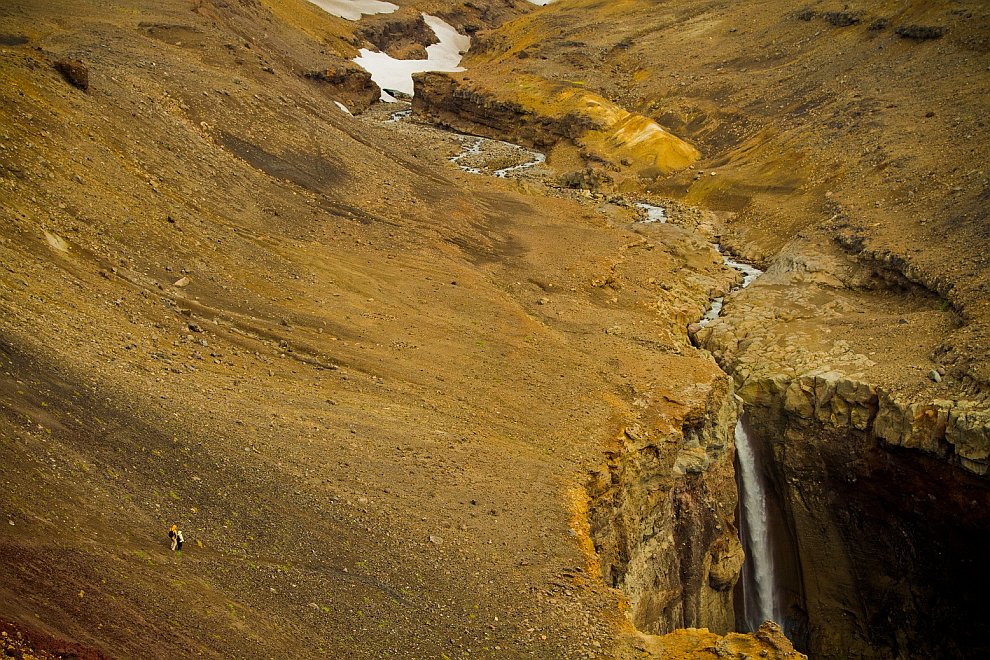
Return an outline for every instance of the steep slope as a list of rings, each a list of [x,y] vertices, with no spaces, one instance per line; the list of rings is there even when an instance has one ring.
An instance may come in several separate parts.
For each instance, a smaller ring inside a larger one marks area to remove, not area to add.
[[[676,226],[636,229],[629,208],[530,194],[514,183],[464,176],[446,162],[448,146],[430,133],[394,129],[346,115],[337,105],[368,103],[360,76],[308,78],[303,74],[343,66],[351,27],[300,2],[24,2],[0,8],[0,175],[0,482],[0,619],[113,658],[158,656],[164,647],[207,656],[436,657],[462,655],[565,657],[636,654],[619,593],[594,574],[584,485],[593,470],[606,474],[627,428],[641,427],[656,445],[650,459],[671,467],[683,453],[702,459],[697,432],[709,407],[735,413],[726,377],[706,354],[691,347],[684,326],[729,279],[707,242]],[[692,552],[664,558],[689,577],[674,600],[690,605],[709,581],[710,555],[732,527],[731,447],[706,435],[719,470],[709,485],[704,466],[669,476],[653,495],[661,509],[701,492],[693,524],[677,530]],[[733,571],[722,570],[720,591],[706,587],[706,603],[728,628]],[[186,533],[183,553],[171,553],[165,531],[174,522]],[[660,624],[670,630],[682,622],[679,609]],[[607,525],[607,498],[595,510]]]

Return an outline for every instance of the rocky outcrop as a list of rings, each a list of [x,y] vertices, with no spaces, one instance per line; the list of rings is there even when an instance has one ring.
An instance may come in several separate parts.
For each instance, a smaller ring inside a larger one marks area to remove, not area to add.
[[[520,77],[495,93],[457,74],[425,73],[415,75],[414,112],[435,122],[451,126],[459,130],[497,139],[505,139],[542,149],[548,149],[565,140],[575,147],[586,164],[613,173],[597,180],[602,184],[619,184],[624,180],[651,181],[687,167],[701,156],[693,146],[673,135],[649,118],[626,110],[601,96],[579,86],[551,82],[535,77]]]
[[[925,403],[903,400],[895,393],[861,380],[848,377],[836,371],[814,371],[798,375],[739,373],[739,394],[748,404],[769,408],[786,417],[790,427],[807,429],[814,425],[824,426],[834,431],[860,431],[886,445],[916,449],[952,462],[977,475],[986,475],[990,465],[990,412],[973,402],[940,399]]]
[[[680,627],[706,626],[724,633],[734,628],[732,590],[740,575],[743,553],[734,524],[735,495],[732,433],[738,408],[728,378],[716,382],[703,402],[690,412],[678,429],[657,423],[648,429],[645,422],[625,429],[607,460],[588,483],[591,534],[606,584],[620,588],[629,599],[631,620],[639,631],[664,634]]]
[[[414,87],[413,108],[414,112],[441,124],[494,139],[504,139],[541,149],[551,147],[562,138],[577,137],[577,131],[566,123],[552,122],[549,117],[541,117],[517,102],[497,99],[469,86],[459,84],[455,78],[446,73],[429,72],[414,75]]]
[[[893,376],[894,365],[885,367],[856,343],[875,345],[881,332],[889,332],[888,343],[904,343],[920,334],[932,334],[931,345],[937,344],[942,326],[956,323],[954,312],[940,303],[940,284],[888,256],[857,254],[855,261],[842,254],[824,252],[810,257],[797,251],[780,254],[755,287],[731,299],[726,317],[708,326],[691,328],[695,343],[709,350],[724,369],[733,375],[739,395],[750,405],[778,409],[796,429],[819,425],[834,431],[859,431],[885,445],[919,450],[981,476],[990,472],[990,411],[985,404],[942,390],[929,392],[903,388],[905,375]],[[904,330],[865,327],[861,337],[831,338],[833,325],[863,325],[863,293],[874,296],[886,315],[895,312],[897,303],[903,305],[903,313],[892,325],[886,318],[876,323]],[[931,364],[921,368],[926,380],[941,381],[942,375]],[[888,359],[907,362],[928,357],[894,352]],[[918,313],[917,309],[936,309],[942,306],[944,311]],[[892,300],[888,291],[899,292]]]
[[[755,633],[749,634],[731,633],[721,636],[703,628],[680,629],[664,635],[644,638],[637,648],[651,657],[666,658],[677,658],[687,660],[706,660],[718,658],[726,658],[734,660],[745,660],[749,658],[764,658],[772,660],[799,660],[807,657],[796,651],[779,626],[772,622],[765,622]]]
[[[363,17],[358,35],[365,39],[378,50],[399,59],[426,59],[425,47],[439,42],[437,36],[424,20],[423,15],[417,10],[408,6],[390,14],[379,14]]]
[[[380,97],[381,91],[377,84],[372,81],[370,73],[358,66],[345,60],[335,58],[325,68],[308,71],[302,74],[307,78],[318,83],[326,84],[334,98],[344,101],[351,110],[356,111],[364,110]]]
[[[722,319],[692,332],[696,343],[709,349],[733,379],[750,419],[751,436],[767,459],[764,469],[771,486],[772,510],[780,511],[774,553],[785,612],[784,626],[798,647],[822,658],[977,657],[987,653],[987,623],[976,615],[990,585],[990,572],[982,553],[990,539],[990,486],[986,479],[990,454],[990,415],[981,400],[969,400],[948,386],[928,356],[943,331],[958,321],[953,311],[939,307],[938,299],[914,283],[852,263],[824,252],[802,259],[796,254],[782,255],[752,287],[729,298]]]

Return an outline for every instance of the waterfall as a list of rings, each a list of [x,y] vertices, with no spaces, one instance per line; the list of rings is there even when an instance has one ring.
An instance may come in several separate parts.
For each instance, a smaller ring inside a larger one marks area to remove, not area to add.
[[[740,499],[740,524],[742,540],[746,554],[742,578],[742,592],[744,608],[744,625],[747,631],[754,631],[767,619],[783,624],[773,560],[765,485],[759,465],[759,457],[752,444],[746,425],[746,414],[739,419],[735,429],[735,437]]]

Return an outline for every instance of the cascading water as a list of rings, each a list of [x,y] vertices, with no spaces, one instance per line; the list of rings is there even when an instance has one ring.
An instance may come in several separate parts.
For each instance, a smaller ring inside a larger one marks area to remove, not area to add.
[[[743,568],[742,589],[744,612],[743,626],[749,631],[755,631],[764,621],[769,620],[782,624],[783,620],[774,568],[765,484],[759,466],[759,460],[749,435],[744,414],[736,424],[735,437],[740,503],[741,535],[747,558]]]

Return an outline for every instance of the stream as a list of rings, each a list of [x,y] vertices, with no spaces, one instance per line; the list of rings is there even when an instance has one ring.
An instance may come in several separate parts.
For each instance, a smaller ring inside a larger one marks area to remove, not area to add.
[[[746,555],[741,578],[743,616],[736,628],[753,632],[766,620],[783,623],[773,559],[761,452],[754,446],[747,429],[745,412],[737,423],[735,430],[736,458],[736,475],[739,500],[740,535]],[[545,155],[512,143],[459,133],[454,134],[461,144],[461,151],[447,159],[465,172],[503,177],[532,168],[545,162]],[[721,244],[712,242],[712,247],[721,254],[724,265],[740,273],[743,278],[724,295],[713,298],[698,325],[704,327],[720,317],[726,298],[734,292],[749,286],[764,272],[753,266],[739,261],[723,253]],[[483,153],[493,151],[509,153],[518,164],[491,170],[476,166]],[[631,204],[645,215],[638,223],[667,223],[668,217],[665,208],[643,201],[636,201]],[[401,121],[410,115],[410,109],[393,112],[385,122]]]
[[[764,272],[750,265],[735,260],[723,253],[723,263],[728,267],[740,272],[743,276],[742,281],[736,286],[731,289],[729,293],[747,287]],[[698,324],[700,327],[704,327],[719,317],[724,305],[725,295],[711,299],[709,308]],[[717,243],[713,243],[713,247],[722,255],[721,245]]]
[[[517,164],[493,170],[489,172],[492,176],[503,178],[514,172],[519,172],[544,163],[546,158],[544,154],[512,143],[459,133],[455,133],[462,146],[462,151],[448,159],[462,170],[469,173],[478,174],[485,173],[481,168],[464,164],[460,161],[481,155],[484,147],[506,149],[510,151],[515,159],[523,161]]]

